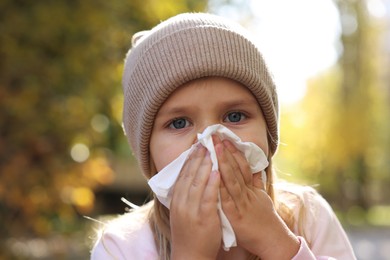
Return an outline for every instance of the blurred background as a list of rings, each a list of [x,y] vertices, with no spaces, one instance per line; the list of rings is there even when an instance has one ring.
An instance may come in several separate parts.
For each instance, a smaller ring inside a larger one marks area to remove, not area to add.
[[[97,224],[83,216],[97,218],[124,213],[127,206],[121,201],[121,196],[139,206],[149,199],[149,190],[137,167],[121,128],[122,101],[121,78],[124,57],[130,45],[132,34],[140,30],[149,29],[166,18],[185,11],[207,11],[231,18],[249,29],[256,37],[278,85],[281,102],[281,144],[275,161],[279,178],[313,186],[329,201],[349,235],[359,259],[390,259],[390,63],[390,0],[166,0],[162,1],[148,0],[90,0],[78,1],[72,0],[42,1],[2,0],[0,6],[0,259],[88,259]]]

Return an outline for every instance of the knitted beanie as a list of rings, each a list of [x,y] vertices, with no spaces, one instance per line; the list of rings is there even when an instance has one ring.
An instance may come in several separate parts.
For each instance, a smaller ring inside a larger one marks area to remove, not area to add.
[[[136,157],[145,176],[149,179],[156,173],[151,172],[149,147],[150,137],[156,114],[163,103],[175,89],[192,80],[210,76],[218,76],[232,79],[246,86],[256,98],[263,112],[271,139],[269,143],[271,154],[275,153],[278,143],[278,101],[275,86],[260,52],[248,32],[239,25],[214,15],[201,13],[188,13],[175,16],[159,24],[151,30],[136,34],[133,38],[133,45],[126,57],[122,84],[124,93],[123,126],[133,152]]]

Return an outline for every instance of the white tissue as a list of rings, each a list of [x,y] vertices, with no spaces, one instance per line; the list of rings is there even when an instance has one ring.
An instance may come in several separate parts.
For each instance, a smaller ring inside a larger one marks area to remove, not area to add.
[[[252,173],[262,172],[262,179],[265,184],[266,180],[266,177],[264,169],[268,166],[268,161],[262,149],[252,142],[242,142],[240,138],[227,128],[220,124],[216,124],[206,128],[203,133],[198,134],[198,143],[193,145],[172,162],[164,168],[157,174],[149,180],[148,184],[156,195],[160,202],[169,209],[172,197],[172,189],[180,173],[183,166],[193,149],[200,143],[209,151],[212,164],[212,170],[218,170],[218,163],[212,139],[213,134],[218,136],[222,140],[227,139],[233,143],[237,149],[243,152],[250,166]],[[235,235],[232,227],[222,209],[220,201],[218,203],[218,209],[220,214],[221,222],[223,246],[226,251],[237,245]]]

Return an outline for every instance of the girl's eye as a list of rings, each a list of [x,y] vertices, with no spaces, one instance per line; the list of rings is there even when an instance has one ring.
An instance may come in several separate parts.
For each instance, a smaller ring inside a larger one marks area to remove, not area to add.
[[[181,129],[189,126],[189,121],[184,118],[180,118],[176,119],[172,120],[173,121],[169,124],[169,128],[177,129]]]
[[[245,120],[245,115],[243,113],[239,112],[233,112],[229,113],[226,117],[226,121],[230,122],[235,123],[242,121],[244,118]]]

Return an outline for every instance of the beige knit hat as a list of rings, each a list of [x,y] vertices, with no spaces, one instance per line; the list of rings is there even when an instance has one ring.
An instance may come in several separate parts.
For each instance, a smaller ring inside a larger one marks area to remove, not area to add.
[[[260,52],[247,32],[240,26],[215,15],[199,13],[188,13],[175,16],[159,24],[151,30],[137,34],[133,38],[133,46],[128,53],[126,58],[122,84],[124,92],[123,125],[127,138],[145,176],[149,179],[155,173],[151,173],[149,147],[150,137],[155,117],[160,107],[172,92],[180,86],[192,80],[209,76],[219,76],[229,78],[241,83],[249,89],[257,99],[264,114],[271,138],[270,149],[272,154],[276,151],[278,143],[278,104],[275,86]]]

